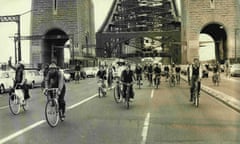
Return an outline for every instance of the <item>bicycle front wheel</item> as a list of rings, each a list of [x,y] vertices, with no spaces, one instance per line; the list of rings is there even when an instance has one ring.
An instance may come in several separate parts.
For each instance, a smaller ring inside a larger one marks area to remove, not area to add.
[[[20,102],[18,97],[14,94],[13,94],[9,96],[9,107],[11,112],[15,115],[19,114],[20,110]]]
[[[114,98],[116,103],[120,103],[121,101],[121,94],[120,89],[117,85],[115,88],[114,86]]]
[[[45,107],[45,116],[46,120],[49,125],[49,126],[54,127],[56,127],[59,121],[59,116],[58,103],[56,99],[52,100],[48,100]]]
[[[195,91],[195,96],[194,100],[195,102],[194,103],[197,108],[199,105],[199,96],[197,91]]]

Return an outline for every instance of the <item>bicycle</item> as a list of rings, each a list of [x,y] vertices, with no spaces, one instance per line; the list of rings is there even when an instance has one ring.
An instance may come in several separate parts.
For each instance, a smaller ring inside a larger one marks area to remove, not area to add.
[[[176,73],[176,83],[179,84],[180,84],[180,73]]]
[[[127,86],[125,98],[124,104],[125,103],[127,109],[129,109],[130,101],[130,89],[131,91],[130,87],[134,84],[132,83],[128,83],[122,82],[122,84]],[[122,93],[123,93],[123,92],[122,91]]]
[[[193,96],[193,103],[197,108],[199,105],[199,84],[200,82],[199,81],[195,81],[194,83]]]
[[[170,75],[169,83],[170,87],[174,87],[176,82],[175,79],[175,75],[173,74]]]
[[[152,84],[152,77],[153,73],[148,73],[149,86],[153,85]]]
[[[11,112],[15,115],[19,114],[20,112],[20,108],[22,107],[25,112],[28,108],[28,101],[24,99],[24,93],[22,88],[21,90],[21,86],[20,84],[16,84],[16,85],[13,92],[10,94],[9,99],[9,107]]]
[[[142,78],[141,74],[137,74],[137,84],[139,89],[141,89],[141,76]]]
[[[158,90],[160,83],[160,74],[158,74],[156,75],[154,81],[155,79],[155,85]]]
[[[47,122],[50,127],[56,127],[58,125],[59,121],[60,118],[62,122],[63,121],[62,116],[62,111],[59,106],[58,97],[58,93],[57,95],[58,88],[48,88],[44,93],[45,96],[47,96],[47,102],[45,106],[45,117]]]
[[[130,86],[134,85],[132,84],[134,83],[128,83],[117,81],[117,83],[115,87],[114,88],[114,98],[116,103],[118,103],[123,102],[127,109],[129,109],[130,101]],[[123,91],[121,85],[126,85],[127,87],[126,92],[126,96],[124,100],[123,98]]]
[[[212,80],[215,86],[219,86],[220,81],[220,77],[219,72],[218,72],[214,74],[212,78]]]
[[[103,79],[99,79],[98,84],[98,94],[99,98],[106,96],[107,92],[106,94],[106,86]]]
[[[116,79],[116,86],[115,86],[113,91],[114,93],[114,99],[116,103],[120,103],[122,100],[122,89],[121,84],[119,80],[120,79]]]
[[[76,71],[75,74],[75,83],[79,83],[80,81],[80,71]]]

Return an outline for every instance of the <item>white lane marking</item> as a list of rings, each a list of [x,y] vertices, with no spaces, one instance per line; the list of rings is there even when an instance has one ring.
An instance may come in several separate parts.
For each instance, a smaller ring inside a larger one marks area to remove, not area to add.
[[[39,126],[47,121],[45,120],[41,120],[31,125],[16,132],[8,136],[1,139],[0,140],[0,144],[6,143],[7,142],[27,132],[38,126]],[[72,105],[72,106],[67,107],[67,110],[70,110],[90,100],[96,97],[98,95],[96,94],[83,100],[77,103]]]
[[[0,107],[0,110],[6,109],[10,106],[6,105],[8,106],[4,106]]]
[[[151,98],[155,97],[154,96],[154,90],[152,90],[151,93]]]
[[[70,110],[88,101],[96,97],[97,96],[99,95],[97,94],[94,95],[83,100],[77,103],[66,108],[68,110]]]
[[[142,139],[141,144],[146,144],[147,137],[148,133],[149,124],[150,120],[150,113],[147,113],[147,115],[145,119],[144,124],[142,131]]]
[[[39,121],[27,127],[16,132],[15,133],[8,136],[0,140],[0,144],[2,144],[9,141],[10,140],[28,131],[46,122],[46,120],[43,120]]]

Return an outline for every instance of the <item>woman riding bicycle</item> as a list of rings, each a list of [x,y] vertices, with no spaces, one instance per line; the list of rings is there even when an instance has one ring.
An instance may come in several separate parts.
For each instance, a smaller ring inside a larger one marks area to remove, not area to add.
[[[21,89],[22,89],[24,94],[24,100],[26,100],[30,98],[29,91],[29,84],[28,86],[26,82],[28,81],[25,78],[25,67],[21,61],[19,61],[16,65],[16,67],[12,66],[11,59],[11,58],[10,56],[8,63],[9,67],[10,67],[16,71],[15,76],[15,78],[13,88],[14,88],[17,86],[20,86],[16,88]],[[14,90],[15,89],[12,89],[11,91],[10,89],[9,95],[11,95]]]

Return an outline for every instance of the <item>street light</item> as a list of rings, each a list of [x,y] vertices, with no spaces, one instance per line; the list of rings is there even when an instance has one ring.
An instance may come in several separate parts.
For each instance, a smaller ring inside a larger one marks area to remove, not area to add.
[[[236,28],[235,31],[235,62],[237,62],[237,51],[239,46],[239,42],[238,44],[237,40],[239,33],[240,28]]]

